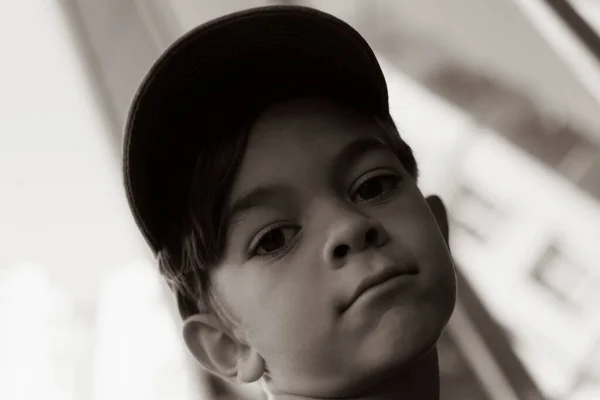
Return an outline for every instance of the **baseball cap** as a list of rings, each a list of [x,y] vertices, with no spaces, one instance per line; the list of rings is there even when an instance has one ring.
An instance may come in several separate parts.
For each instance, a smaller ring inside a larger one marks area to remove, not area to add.
[[[126,126],[123,148],[123,171],[127,198],[136,223],[153,252],[158,254],[176,231],[185,209],[194,170],[202,147],[236,131],[240,124],[274,99],[290,96],[313,95],[338,99],[378,114],[389,114],[387,86],[379,64],[372,50],[363,37],[348,24],[329,14],[304,6],[264,6],[229,14],[203,24],[187,33],[167,49],[152,66],[142,82],[131,105]]]

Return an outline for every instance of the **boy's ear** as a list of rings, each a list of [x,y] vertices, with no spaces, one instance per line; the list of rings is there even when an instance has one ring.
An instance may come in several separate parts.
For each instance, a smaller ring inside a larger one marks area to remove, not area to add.
[[[449,242],[449,226],[448,217],[447,213],[446,208],[442,200],[436,195],[432,195],[425,198],[432,212],[447,245]]]
[[[200,313],[189,317],[184,321],[183,330],[183,338],[189,350],[205,369],[231,383],[250,383],[259,380],[265,371],[265,363],[261,356],[252,348],[233,337],[215,315],[208,313]]]

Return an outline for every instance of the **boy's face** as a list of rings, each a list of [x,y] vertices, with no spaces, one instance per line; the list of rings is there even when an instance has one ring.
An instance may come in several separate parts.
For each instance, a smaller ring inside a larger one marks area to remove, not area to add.
[[[229,227],[227,245],[223,262],[213,271],[212,282],[216,296],[233,321],[240,338],[266,362],[274,387],[286,391],[323,395],[348,392],[420,357],[434,345],[450,317],[455,303],[455,280],[453,264],[443,237],[423,196],[396,156],[377,139],[378,124],[324,101],[303,100],[278,105],[267,110],[253,126],[245,155],[231,194],[230,206],[237,210]],[[385,280],[355,298],[356,292],[372,278]]]

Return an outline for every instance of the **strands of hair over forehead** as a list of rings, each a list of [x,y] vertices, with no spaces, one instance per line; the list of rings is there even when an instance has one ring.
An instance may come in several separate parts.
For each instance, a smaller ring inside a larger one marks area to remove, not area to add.
[[[160,252],[159,261],[161,272],[177,296],[179,310],[183,319],[198,312],[198,307],[204,307],[214,312],[210,295],[210,281],[209,270],[221,258],[225,244],[225,206],[237,171],[242,160],[248,137],[250,124],[246,124],[235,134],[227,135],[220,140],[209,143],[201,150],[192,179],[188,202],[181,221],[181,236],[172,246]]]
[[[200,307],[207,311],[215,312],[222,315],[211,294],[210,285],[210,271],[220,260],[225,249],[227,210],[228,198],[245,151],[251,126],[253,121],[249,121],[235,134],[227,135],[203,148],[197,163],[191,184],[188,207],[183,216],[181,236],[169,246],[159,253],[159,264],[161,272],[177,296],[179,310],[183,319],[198,312]],[[396,127],[390,116],[380,117],[371,115],[382,129],[378,133],[380,137],[396,154],[409,174],[416,180],[418,176],[417,164],[411,149],[400,137]]]

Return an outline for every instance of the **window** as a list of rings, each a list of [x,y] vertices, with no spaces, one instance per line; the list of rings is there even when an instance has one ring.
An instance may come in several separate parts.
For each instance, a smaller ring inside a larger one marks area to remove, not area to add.
[[[503,214],[492,202],[472,189],[466,186],[462,186],[457,194],[454,207],[450,214],[453,221],[458,227],[472,237],[479,241],[486,242],[493,236],[499,225]]]
[[[595,163],[600,160],[600,152],[593,145],[583,142],[580,144],[575,146],[565,158],[559,169],[569,180],[579,185],[582,190],[590,192],[589,188],[586,188],[582,181],[585,177],[589,175],[591,169],[593,169]]]
[[[560,303],[576,310],[582,308],[587,297],[592,294],[594,282],[593,276],[583,266],[579,265],[568,258],[560,249],[556,243],[551,243],[546,249],[535,266],[532,271],[532,276],[533,280]]]
[[[580,181],[580,184],[583,190],[597,199],[600,199],[600,151],[594,163],[587,171],[583,177]]]

